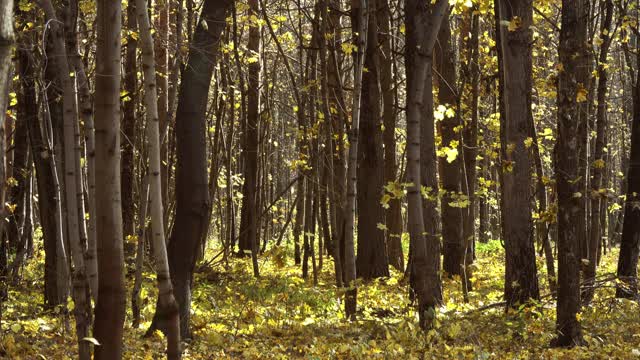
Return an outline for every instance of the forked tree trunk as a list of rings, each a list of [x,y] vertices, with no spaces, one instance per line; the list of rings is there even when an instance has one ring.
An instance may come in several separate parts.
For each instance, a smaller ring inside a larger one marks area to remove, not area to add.
[[[102,360],[121,359],[123,354],[123,327],[125,318],[126,292],[124,280],[123,224],[122,219],[120,178],[120,94],[121,74],[120,70],[121,38],[121,3],[117,1],[99,0],[97,4],[97,39],[95,93],[95,135],[96,143],[95,162],[101,165],[96,167],[96,190],[95,194],[96,204],[100,204],[96,209],[96,223],[99,283],[93,335],[101,345],[95,348],[95,359]]]
[[[410,0],[405,3],[407,44],[405,57],[407,76],[407,179],[411,185],[408,189],[408,226],[411,242],[411,250],[410,269],[412,288],[418,298],[418,311],[420,326],[424,329],[431,327],[435,316],[435,307],[442,302],[442,288],[440,276],[440,240],[433,234],[434,229],[425,229],[425,219],[422,211],[429,211],[429,225],[433,225],[436,214],[432,212],[436,206],[423,209],[421,190],[421,153],[428,155],[424,162],[435,158],[435,146],[430,143],[433,139],[433,130],[429,138],[421,129],[421,122],[428,130],[429,126],[424,122],[434,117],[428,115],[421,119],[425,110],[427,114],[434,110],[426,108],[432,101],[427,93],[433,90],[428,82],[432,79],[429,75],[434,44],[443,19],[447,14],[448,0],[440,0],[433,5],[417,0]],[[425,148],[432,151],[421,151],[421,140],[429,142]],[[428,165],[435,169],[435,163]]]
[[[75,136],[78,119],[76,84],[76,73],[69,65],[67,57],[67,51],[63,35],[63,28],[58,20],[52,3],[48,0],[41,0],[40,5],[43,9],[51,27],[56,70],[59,80],[63,87],[63,114],[64,158],[64,194],[66,206],[66,221],[68,240],[71,250],[71,256],[73,263],[72,279],[73,289],[73,296],[75,304],[74,313],[76,320],[76,329],[80,359],[90,359],[90,344],[82,339],[89,335],[89,317],[87,311],[87,281],[84,260],[84,251],[81,239],[81,225],[77,192],[79,186],[77,173],[80,169],[80,159],[76,156],[76,152],[79,148],[79,136]]]
[[[516,29],[508,29],[504,26],[500,27],[500,49],[502,57],[502,71],[504,86],[501,96],[505,106],[505,117],[501,119],[500,127],[502,168],[503,174],[501,178],[503,239],[505,244],[506,267],[505,272],[505,299],[508,307],[516,307],[527,302],[531,299],[539,299],[539,293],[535,260],[535,252],[531,211],[531,160],[527,143],[530,133],[529,119],[531,112],[532,63],[531,57],[533,13],[532,2],[528,0],[513,1],[501,0],[499,4],[499,14],[501,23],[517,17],[522,21]]]
[[[580,272],[581,262],[580,243],[585,237],[585,220],[583,211],[585,204],[584,186],[580,179],[584,177],[581,171],[581,160],[579,156],[587,145],[581,129],[586,126],[587,103],[583,98],[589,76],[586,63],[588,57],[586,45],[587,39],[587,24],[589,17],[589,0],[562,0],[562,17],[559,47],[559,58],[562,69],[558,77],[558,122],[555,167],[558,202],[558,268],[557,325],[557,338],[552,342],[552,346],[575,346],[583,343],[581,326],[576,314],[580,311]]]
[[[157,275],[158,299],[156,312],[160,322],[165,322],[163,327],[166,331],[168,347],[167,351],[168,359],[177,359],[181,358],[180,337],[180,321],[177,302],[174,297],[170,274],[165,240],[164,217],[162,198],[161,167],[160,123],[158,115],[158,97],[156,83],[156,68],[152,35],[146,0],[136,0],[136,9],[142,49],[142,64],[144,79],[144,98],[147,121],[147,134],[149,161],[149,181],[150,193],[149,197],[153,245],[152,246],[155,259],[155,266]]]

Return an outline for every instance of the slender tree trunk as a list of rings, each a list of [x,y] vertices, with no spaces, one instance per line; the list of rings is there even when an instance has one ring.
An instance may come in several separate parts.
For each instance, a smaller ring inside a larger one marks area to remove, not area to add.
[[[440,122],[440,127],[442,139],[442,145],[449,148],[457,154],[455,159],[440,159],[442,186],[445,192],[442,199],[442,210],[443,262],[443,270],[449,275],[464,275],[466,269],[465,262],[465,242],[463,236],[463,210],[460,196],[462,189],[461,162],[462,162],[460,138],[454,129],[460,125],[460,114],[454,114]],[[440,74],[439,83],[439,104],[455,110],[458,96],[456,86],[455,54],[452,40],[450,20],[446,18],[440,29],[437,65]]]
[[[123,114],[122,125],[123,135],[121,157],[121,179],[123,230],[125,237],[135,234],[134,226],[135,222],[134,195],[135,163],[134,150],[137,142],[136,137],[137,124],[136,107],[138,102],[137,57],[137,51],[139,35],[134,36],[130,34],[126,39],[124,66],[125,71],[124,78],[124,91],[127,93],[123,100]],[[127,7],[127,26],[128,30],[135,33],[137,28],[136,1],[129,1]],[[125,241],[126,250],[127,256],[133,252],[129,241]]]
[[[100,204],[96,209],[96,223],[99,283],[98,290],[98,300],[95,310],[94,336],[101,345],[95,348],[95,359],[121,359],[123,352],[123,327],[125,318],[126,292],[124,281],[123,225],[122,219],[120,171],[120,104],[121,2],[99,0],[97,4],[97,47],[96,58],[95,123],[96,143],[95,162],[101,165],[96,167],[96,204]]]
[[[249,64],[247,100],[247,125],[244,143],[244,180],[242,212],[244,215],[241,220],[240,235],[240,251],[250,250],[253,258],[256,257],[259,242],[258,219],[259,214],[258,205],[258,145],[260,106],[260,73],[261,69],[260,62],[260,28],[256,22],[252,20],[249,30],[249,37],[248,50],[252,59]],[[258,0],[249,0],[250,14],[258,19],[260,15]],[[254,276],[259,277],[259,270],[257,266],[257,261],[254,261]]]
[[[503,174],[501,178],[503,239],[505,244],[505,298],[508,307],[517,307],[539,297],[539,292],[535,260],[535,251],[533,233],[533,224],[531,216],[531,160],[527,143],[530,133],[532,74],[531,43],[531,27],[533,23],[533,9],[531,0],[511,1],[501,0],[499,14],[501,23],[517,17],[522,20],[520,26],[513,31],[504,26],[500,27],[500,48],[502,59],[504,86],[502,95],[505,106],[505,118],[501,118],[500,128],[502,168]]]
[[[393,74],[393,61],[391,41],[391,11],[389,5],[389,0],[379,0],[378,17],[380,48],[379,60],[380,64],[380,83],[383,105],[383,120],[384,130],[382,135],[384,144],[384,185],[396,182],[397,173],[396,148],[395,132],[396,128],[396,114],[394,98],[394,90],[395,82]],[[394,197],[389,202],[389,207],[386,213],[386,220],[387,250],[389,263],[399,271],[404,271],[404,256],[401,243],[402,225],[401,200]]]
[[[8,95],[11,78],[11,57],[15,42],[13,26],[13,0],[0,0],[0,114],[5,114],[8,104]],[[4,204],[5,188],[4,183],[6,175],[5,172],[5,164],[4,145],[0,149],[2,149],[0,157],[0,195],[0,204]],[[4,128],[5,116],[0,117],[0,128]],[[0,240],[2,241],[3,251],[7,251],[5,240]],[[2,299],[0,299],[0,320],[2,316]],[[0,279],[4,284],[7,279]],[[2,216],[4,218],[4,210],[1,210]],[[3,225],[0,225],[0,234],[2,229]],[[0,134],[3,139],[5,134]],[[4,297],[4,294],[0,294],[0,297]],[[3,218],[1,222],[5,223]],[[3,239],[6,238],[1,235]]]
[[[593,287],[595,280],[598,261],[598,255],[604,231],[601,225],[601,203],[605,200],[606,190],[603,186],[604,174],[606,170],[605,154],[604,149],[606,145],[605,133],[607,126],[607,93],[608,81],[607,60],[611,38],[610,34],[612,22],[614,5],[612,0],[602,0],[600,10],[604,12],[604,17],[601,23],[600,34],[601,43],[597,69],[598,76],[597,93],[596,132],[594,155],[591,165],[591,190],[590,194],[591,210],[588,255],[588,262],[585,272],[584,284],[587,288],[583,291],[583,304],[591,301],[595,291]]]
[[[636,298],[638,293],[637,274],[638,260],[640,252],[640,140],[640,71],[638,71],[634,90],[633,101],[633,115],[631,129],[631,147],[627,170],[627,182],[626,197],[624,207],[624,215],[617,272],[618,279],[622,280],[622,284],[619,284],[616,291],[616,297],[621,298]]]
[[[346,195],[344,206],[344,219],[343,230],[345,254],[344,259],[345,285],[348,289],[345,298],[345,312],[348,319],[355,320],[357,303],[357,288],[355,282],[356,273],[354,236],[356,192],[359,127],[361,107],[361,95],[364,58],[366,49],[367,19],[367,0],[352,0],[352,22],[356,22],[355,29],[357,51],[354,60],[354,84],[351,128],[349,132],[349,150],[347,168]]]
[[[149,183],[148,178],[146,175],[144,178],[141,194],[141,203],[139,207],[139,213],[137,239],[137,244],[135,265],[134,283],[131,298],[132,306],[132,328],[139,328],[141,307],[140,305],[141,301],[140,296],[142,285],[142,275],[144,263],[144,256],[146,251],[145,244],[147,223],[147,215],[149,196]]]
[[[555,346],[574,346],[583,344],[581,326],[576,314],[580,311],[580,276],[581,258],[580,243],[585,237],[585,220],[584,216],[585,198],[581,168],[579,156],[586,145],[586,137],[581,136],[586,125],[587,103],[583,97],[585,89],[588,89],[587,51],[586,47],[587,35],[587,22],[589,15],[589,0],[563,0],[559,50],[559,58],[562,69],[558,78],[558,126],[555,162],[555,167],[558,202],[558,262],[557,337],[551,344]]]
[[[156,315],[160,322],[164,322],[163,328],[166,329],[168,347],[167,351],[168,359],[181,359],[180,332],[180,321],[177,302],[174,297],[170,274],[165,238],[164,221],[164,213],[162,199],[161,164],[160,123],[158,112],[158,103],[163,100],[158,98],[156,82],[156,66],[151,27],[145,0],[136,0],[136,6],[139,30],[142,48],[142,66],[144,73],[144,84],[145,94],[144,98],[147,120],[147,134],[149,161],[149,182],[150,192],[149,197],[154,256],[157,276],[158,296]]]

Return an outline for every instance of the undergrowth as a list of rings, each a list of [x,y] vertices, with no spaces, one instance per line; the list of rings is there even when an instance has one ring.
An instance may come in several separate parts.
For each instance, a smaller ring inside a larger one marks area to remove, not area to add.
[[[459,279],[444,279],[444,304],[438,311],[435,328],[425,333],[416,328],[416,315],[409,301],[407,286],[402,274],[393,270],[391,277],[359,284],[358,295],[359,314],[356,322],[345,321],[339,296],[333,280],[333,263],[326,257],[316,287],[311,280],[303,280],[288,251],[283,248],[270,249],[260,260],[262,278],[253,279],[250,260],[233,258],[227,265],[217,262],[199,268],[194,281],[192,309],[193,340],[185,344],[184,359],[246,358],[251,359],[375,359],[625,359],[640,358],[640,326],[637,302],[614,299],[614,281],[602,281],[593,302],[579,314],[588,346],[572,349],[553,349],[548,346],[554,336],[555,300],[549,295],[543,258],[538,259],[539,279],[542,296],[541,301],[507,313],[501,303],[504,284],[503,250],[498,240],[479,245],[472,278],[473,288],[468,303],[464,303]],[[19,285],[10,286],[8,302],[4,304],[0,353],[11,359],[72,359],[77,357],[72,317],[67,321],[59,311],[44,311],[42,305],[43,253],[39,252],[29,263]],[[144,274],[142,321],[140,328],[132,328],[129,308],[125,328],[125,359],[162,359],[165,344],[160,332],[149,338],[142,337],[152,319],[155,303],[154,275],[148,266]],[[615,249],[603,257],[599,273],[604,280],[614,273],[618,254]],[[206,255],[211,259],[217,252],[211,249]],[[134,282],[129,274],[127,284]]]

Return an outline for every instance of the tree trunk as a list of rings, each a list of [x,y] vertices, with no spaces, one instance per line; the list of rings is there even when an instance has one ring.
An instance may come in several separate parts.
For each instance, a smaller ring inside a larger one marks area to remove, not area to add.
[[[593,287],[595,280],[598,261],[598,255],[604,231],[601,225],[601,205],[606,197],[606,187],[603,187],[604,174],[606,170],[605,152],[604,151],[606,144],[605,134],[607,126],[607,93],[608,81],[607,60],[611,38],[610,34],[612,22],[614,5],[612,0],[602,0],[601,9],[604,13],[599,36],[602,41],[598,60],[597,71],[598,75],[597,94],[596,129],[596,135],[593,161],[591,163],[591,190],[590,194],[591,210],[588,255],[588,262],[585,272],[584,284],[586,288],[583,293],[583,304],[591,301],[595,291]]]
[[[428,84],[433,47],[443,18],[447,16],[446,12],[448,0],[440,0],[434,5],[416,0],[408,0],[405,5],[406,21],[406,51],[405,55],[407,82],[407,180],[411,185],[408,189],[408,226],[411,242],[411,255],[410,260],[412,289],[417,295],[420,326],[424,329],[431,327],[435,315],[435,309],[442,301],[442,288],[440,276],[440,240],[432,233],[433,229],[425,229],[423,210],[430,213],[427,217],[431,225],[435,219],[434,206],[430,206],[424,209],[420,186],[421,182],[421,153],[427,153],[426,161],[435,156],[435,144],[426,144],[423,150],[431,147],[431,151],[421,151],[421,139],[429,142],[433,140],[433,130],[430,139],[425,131],[421,131],[421,122],[428,129],[429,112],[434,110],[427,108],[430,97],[424,92],[430,92],[433,88]],[[426,110],[427,115],[421,119]],[[435,167],[435,163],[428,165]],[[425,237],[425,230],[429,235]]]
[[[147,121],[147,134],[149,161],[149,185],[150,189],[149,200],[151,211],[151,224],[156,271],[157,275],[158,297],[156,316],[166,330],[168,347],[167,352],[168,359],[181,359],[180,332],[180,321],[177,302],[174,297],[170,274],[165,240],[164,219],[164,213],[162,199],[161,166],[160,124],[158,113],[159,103],[156,84],[156,68],[152,34],[148,12],[145,0],[136,0],[136,7],[142,50],[142,65],[144,77],[144,84],[145,94],[144,98]]]
[[[442,139],[442,146],[447,147],[456,154],[455,159],[446,159],[440,158],[442,187],[445,192],[442,199],[442,233],[444,246],[443,251],[443,269],[449,276],[465,274],[465,242],[463,236],[463,210],[460,197],[462,189],[461,164],[461,154],[460,138],[454,129],[460,125],[460,114],[446,117],[440,123],[440,127]],[[440,28],[437,64],[441,77],[439,81],[439,104],[455,111],[457,102],[455,54],[453,46],[450,21],[447,17]]]
[[[382,96],[383,108],[382,116],[384,128],[383,132],[384,154],[384,186],[397,181],[396,141],[395,135],[396,125],[396,112],[394,98],[394,91],[395,81],[392,70],[393,61],[391,39],[391,12],[388,0],[377,0],[381,3],[378,7],[378,17],[380,48],[381,53],[379,57],[380,67],[380,84]],[[394,198],[390,199],[386,215],[387,252],[389,264],[399,271],[404,271],[404,256],[402,248],[401,236],[403,231],[402,226],[401,199]]]
[[[377,7],[376,0],[368,0],[368,30],[364,66],[369,70],[362,75],[362,81],[361,118],[359,132],[357,201],[358,213],[357,257],[356,262],[357,276],[367,279],[389,276],[388,260],[386,248],[384,226],[385,220],[383,207],[380,202],[383,194],[384,176],[383,157],[384,153],[381,128],[381,118],[379,78],[380,61],[379,61]]]
[[[189,327],[191,301],[191,287],[196,258],[203,231],[207,228],[206,220],[209,207],[206,154],[206,120],[205,115],[211,77],[217,56],[218,47],[225,24],[225,19],[231,9],[232,1],[228,0],[221,1],[205,0],[200,19],[194,33],[186,65],[183,71],[179,91],[176,118],[177,155],[176,188],[176,209],[175,218],[168,246],[169,268],[174,289],[174,295],[178,303],[181,326],[180,331],[182,338],[191,338]],[[152,324],[152,330],[158,324]]]
[[[0,128],[4,128],[5,116],[9,98],[8,94],[11,80],[11,58],[15,42],[13,26],[13,0],[0,0],[0,114],[4,114],[0,118]],[[6,175],[5,172],[5,164],[4,145],[0,149],[2,149],[0,157],[0,195],[0,204],[4,204],[5,188],[4,184]],[[0,240],[2,241],[3,251],[7,251],[5,240]],[[4,225],[4,207],[0,212],[3,218],[1,222]],[[1,304],[3,300],[0,298],[0,320],[2,316]],[[6,279],[0,279],[4,285]],[[3,139],[5,134],[0,134]],[[3,225],[0,225],[0,230],[2,230]],[[4,297],[4,294],[0,294],[0,297]],[[2,265],[6,266],[6,262]]]
[[[640,252],[640,140],[640,71],[638,71],[633,98],[633,116],[631,128],[631,148],[627,171],[627,184],[622,233],[618,263],[617,274],[622,283],[617,286],[616,297],[621,298],[636,298],[638,293],[637,274],[638,260]]]
[[[559,50],[559,60],[563,70],[559,72],[558,83],[558,122],[555,167],[558,202],[558,261],[557,338],[552,342],[552,346],[570,346],[581,345],[583,341],[580,323],[576,316],[580,308],[580,272],[581,260],[580,243],[585,237],[585,220],[584,216],[585,197],[579,156],[587,144],[583,129],[586,125],[587,103],[583,93],[588,89],[587,50],[587,21],[589,17],[589,0],[563,0]]]
[[[50,22],[57,75],[63,87],[63,113],[64,169],[64,195],[66,206],[66,221],[68,241],[71,249],[71,257],[73,261],[72,280],[73,285],[74,313],[76,320],[76,331],[79,350],[79,359],[90,359],[90,344],[82,339],[88,336],[89,318],[87,311],[87,281],[84,260],[84,246],[81,239],[81,228],[83,224],[80,218],[78,197],[77,191],[79,187],[77,173],[80,169],[80,160],[76,153],[80,146],[79,137],[76,131],[78,116],[76,85],[76,73],[69,65],[67,57],[67,51],[63,35],[63,28],[58,20],[52,3],[48,0],[41,0],[40,5],[43,9],[47,18]]]
[[[135,214],[134,203],[134,190],[135,168],[134,148],[137,141],[136,136],[137,125],[136,108],[138,101],[137,67],[136,63],[137,59],[137,44],[139,35],[135,36],[130,34],[127,38],[125,49],[124,70],[125,68],[124,81],[124,88],[126,95],[123,100],[123,109],[122,128],[123,132],[121,168],[122,211],[123,223],[123,231],[125,238],[134,235]],[[137,27],[136,5],[136,1],[129,1],[127,7],[127,27],[129,31],[135,32]],[[126,250],[127,256],[131,255],[133,249],[130,241],[125,241]]]
[[[344,263],[345,285],[348,289],[345,295],[345,309],[346,317],[355,321],[357,302],[357,288],[355,283],[356,273],[354,237],[357,172],[359,129],[361,106],[361,96],[364,59],[366,49],[367,17],[366,0],[351,0],[353,29],[358,29],[354,33],[357,50],[354,59],[354,83],[351,128],[349,132],[349,148],[347,168],[346,195],[344,206],[344,222],[343,226],[344,248]]]
[[[252,258],[256,256],[259,242],[258,219],[259,214],[258,205],[258,145],[260,106],[260,73],[261,69],[259,51],[260,53],[260,28],[256,21],[252,20],[249,30],[249,37],[248,50],[252,59],[249,63],[247,102],[247,122],[244,143],[244,181],[241,225],[240,230],[240,251],[251,251]],[[249,0],[250,14],[258,19],[260,15],[258,0]],[[259,269],[254,265],[254,275],[259,277]]]
[[[531,27],[533,23],[533,9],[531,0],[510,1],[500,0],[499,14],[501,23],[518,17],[522,23],[514,30],[504,26],[500,27],[500,49],[502,57],[502,71],[504,86],[502,95],[505,107],[505,118],[501,118],[500,127],[502,170],[501,184],[502,200],[501,204],[502,214],[503,236],[505,247],[505,298],[507,306],[516,308],[532,299],[539,299],[539,292],[535,260],[535,252],[531,211],[531,177],[532,167],[527,140],[531,140],[530,135],[532,72],[531,45]]]
[[[122,219],[120,171],[120,104],[121,2],[103,0],[97,2],[97,44],[96,60],[95,119],[96,149],[95,153],[96,169],[96,204],[101,204],[95,209],[98,252],[99,293],[95,313],[94,336],[101,345],[95,348],[95,359],[121,359],[123,352],[123,327],[125,318],[126,292],[124,281],[123,225]]]

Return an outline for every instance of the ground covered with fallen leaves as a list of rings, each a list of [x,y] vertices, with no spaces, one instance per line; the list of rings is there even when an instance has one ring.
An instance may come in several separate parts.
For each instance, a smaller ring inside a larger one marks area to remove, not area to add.
[[[311,279],[303,280],[288,251],[282,248],[269,250],[260,260],[262,277],[253,279],[250,260],[233,259],[227,264],[215,262],[198,269],[193,292],[192,324],[194,339],[185,346],[184,359],[223,359],[227,358],[270,359],[528,359],[640,359],[640,309],[637,303],[613,298],[615,282],[606,280],[615,272],[617,249],[605,255],[599,271],[601,280],[594,302],[580,313],[588,346],[569,350],[548,348],[554,334],[555,300],[549,296],[543,259],[537,259],[542,300],[533,306],[506,313],[500,304],[503,290],[503,250],[498,240],[479,245],[469,302],[464,302],[459,279],[446,279],[444,286],[445,304],[439,310],[435,329],[425,333],[416,328],[415,312],[409,301],[406,283],[401,273],[393,272],[391,277],[368,283],[360,283],[358,297],[359,313],[357,322],[345,322],[339,297],[333,281],[333,264],[326,258],[316,287]],[[39,253],[29,264],[19,285],[10,287],[9,298],[3,310],[0,357],[15,359],[72,359],[77,358],[72,318],[68,329],[60,312],[44,311],[42,305],[43,254]],[[165,341],[159,333],[149,338],[142,337],[153,315],[155,300],[154,277],[149,266],[144,276],[142,323],[140,328],[132,328],[129,308],[125,328],[125,359],[157,359],[163,357]],[[213,257],[216,251],[212,250],[207,254]]]

